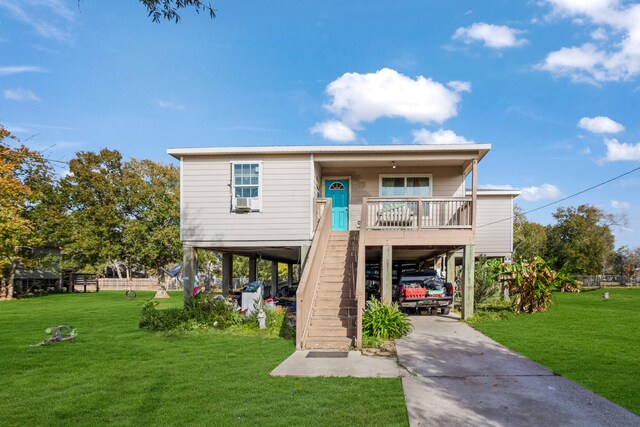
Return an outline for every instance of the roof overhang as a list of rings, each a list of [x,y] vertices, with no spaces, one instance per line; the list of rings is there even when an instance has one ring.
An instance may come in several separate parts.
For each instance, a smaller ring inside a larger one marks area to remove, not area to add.
[[[384,154],[447,153],[475,153],[480,160],[491,148],[491,144],[449,144],[417,145],[378,145],[312,146],[256,146],[234,147],[212,147],[190,148],[169,148],[167,153],[178,159],[182,156],[216,156],[239,155],[272,154],[363,154]]]
[[[474,159],[481,160],[491,149],[491,144],[438,144],[436,145],[392,145],[304,146],[267,146],[233,147],[174,148],[168,149],[167,153],[178,159],[187,156],[203,156],[220,157],[243,156],[296,155],[313,155],[315,161],[323,166],[361,166],[364,161],[369,166],[379,166],[395,164],[399,166],[448,165],[462,166],[466,171]]]

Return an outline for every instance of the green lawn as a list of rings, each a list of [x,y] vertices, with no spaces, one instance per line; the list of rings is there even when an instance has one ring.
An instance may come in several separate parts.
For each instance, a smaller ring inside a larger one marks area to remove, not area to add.
[[[407,425],[407,418],[400,379],[371,379],[271,378],[268,373],[294,351],[294,343],[280,339],[234,336],[218,332],[205,332],[171,336],[140,330],[137,325],[142,304],[153,293],[140,293],[135,301],[126,301],[121,292],[102,292],[98,294],[57,295],[0,303],[0,425],[95,425],[99,424],[132,425],[297,425]],[[69,323],[78,329],[76,343],[64,342],[45,347],[28,347],[46,337],[44,328]],[[166,304],[180,304],[180,294],[175,294]]]
[[[548,312],[521,316],[509,319],[474,323],[473,326],[497,341],[547,367],[555,372],[580,384],[616,403],[640,414],[640,289],[607,289],[611,296],[610,301],[602,301],[602,291],[593,291],[576,294],[555,293],[554,304]]]

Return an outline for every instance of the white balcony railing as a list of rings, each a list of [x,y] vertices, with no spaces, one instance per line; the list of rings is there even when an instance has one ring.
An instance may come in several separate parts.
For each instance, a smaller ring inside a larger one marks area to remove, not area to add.
[[[404,197],[398,198],[380,197],[378,198],[364,198],[363,207],[366,211],[366,230],[409,230],[432,229],[472,229],[472,198],[418,198]]]

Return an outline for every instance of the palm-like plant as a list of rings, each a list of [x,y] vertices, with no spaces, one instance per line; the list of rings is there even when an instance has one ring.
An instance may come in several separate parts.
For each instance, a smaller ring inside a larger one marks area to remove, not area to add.
[[[558,290],[575,292],[580,290],[580,283],[570,278],[568,274],[568,269],[566,265],[557,272],[550,267],[549,263],[540,257],[535,257],[531,262],[522,261],[512,264],[503,264],[502,277],[508,284],[514,310],[518,312],[534,313],[547,310],[552,300],[552,292]]]

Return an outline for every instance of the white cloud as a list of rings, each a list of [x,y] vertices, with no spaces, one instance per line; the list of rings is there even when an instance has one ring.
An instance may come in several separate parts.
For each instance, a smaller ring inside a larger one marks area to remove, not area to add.
[[[413,123],[441,123],[448,119],[457,115],[457,106],[460,101],[460,96],[458,92],[449,89],[442,84],[422,76],[413,79],[388,68],[384,68],[374,73],[363,74],[357,73],[346,73],[327,86],[327,94],[333,99],[324,107],[340,121],[351,129],[358,129],[360,124],[364,122],[372,122],[382,117],[401,118]]]
[[[447,83],[447,86],[451,87],[454,91],[459,92],[471,92],[471,84],[470,82],[460,81],[451,81]]]
[[[548,199],[555,199],[562,196],[562,194],[558,187],[552,184],[544,184],[540,186],[530,186],[519,189],[507,184],[484,184],[478,187],[480,188],[490,190],[518,190],[521,192],[520,197],[526,201],[533,202]]]
[[[512,186],[507,184],[484,184],[478,187],[482,189],[493,190],[512,190],[516,189]]]
[[[5,89],[3,92],[4,98],[6,99],[18,101],[40,101],[40,98],[31,91],[26,89],[20,88],[16,88],[14,89]]]
[[[458,135],[450,130],[445,130],[441,129],[434,132],[424,129],[417,130],[412,133],[414,137],[413,142],[417,144],[474,144],[475,142]]]
[[[631,206],[628,202],[613,200],[611,200],[610,204],[612,208],[616,209],[620,209],[624,210],[632,208],[631,207]]]
[[[595,29],[597,30],[592,31],[590,35],[592,39],[596,40],[597,41],[602,41],[607,40],[608,36],[606,31],[602,28]]]
[[[75,15],[72,8],[68,7],[65,1],[61,0],[25,0],[18,2],[11,0],[0,0],[0,9],[5,9],[12,18],[27,25],[33,29],[36,33],[45,38],[63,41],[68,40],[70,36],[69,24],[75,20]]]
[[[597,133],[602,134],[606,133],[610,134],[617,133],[624,131],[625,127],[621,124],[607,117],[602,116],[598,116],[593,118],[585,117],[581,118],[578,123],[578,127],[579,127],[593,133]]]
[[[489,24],[482,22],[476,23],[468,27],[461,27],[456,30],[452,39],[460,40],[467,44],[470,44],[476,41],[481,42],[487,47],[497,49],[516,47],[526,44],[528,40],[522,38],[518,38],[518,34],[523,32],[506,26]]]
[[[32,72],[45,72],[44,68],[37,66],[5,66],[0,68],[0,76],[7,75],[23,73]]]
[[[539,69],[549,71],[555,75],[568,77],[574,81],[596,83],[611,81],[623,81],[631,79],[640,74],[640,4],[623,2],[616,0],[545,0],[545,3],[552,7],[552,15],[578,20],[578,25],[591,24],[601,26],[591,34],[592,39],[602,42],[601,48],[587,42],[581,46],[565,47],[548,54],[544,61],[539,65]]]
[[[546,184],[546,183],[540,186],[533,186],[525,187],[521,189],[521,198],[527,201],[536,201],[548,199],[554,199],[559,198],[562,194],[558,187],[552,184]]]
[[[539,69],[547,71],[557,75],[562,75],[569,76],[573,81],[591,82],[602,79],[602,71],[597,67],[606,59],[606,54],[602,52],[593,44],[588,43],[579,47],[563,48],[557,51],[548,54],[544,62],[538,65]]]
[[[169,100],[155,99],[155,104],[159,107],[165,109],[179,110],[183,110],[186,108],[182,105],[181,105]]]
[[[618,6],[619,0],[547,0],[553,8],[554,12],[560,15],[571,17],[572,16],[578,14],[592,15],[602,13],[607,11],[614,6]]]
[[[343,123],[336,120],[330,120],[325,122],[319,123],[310,129],[312,134],[321,134],[326,139],[338,142],[350,142],[356,140],[356,135],[354,131]]]
[[[605,144],[607,148],[607,152],[605,160],[610,161],[640,161],[640,143],[636,144],[622,143],[615,139],[606,139]]]

